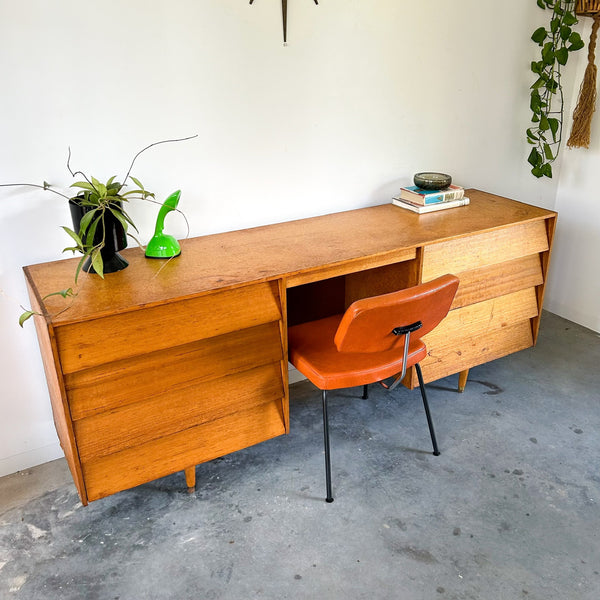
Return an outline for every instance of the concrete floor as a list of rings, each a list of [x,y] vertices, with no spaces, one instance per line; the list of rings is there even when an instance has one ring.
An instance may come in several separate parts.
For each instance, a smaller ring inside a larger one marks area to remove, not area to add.
[[[330,409],[335,503],[325,504],[320,403],[318,391],[305,381],[291,389],[291,434],[197,467],[198,491],[188,496],[181,473],[81,506],[63,460],[0,479],[0,599],[233,599],[459,599],[598,600],[600,596],[600,372],[600,336],[551,314],[545,314],[537,347],[472,370],[465,394],[455,393],[456,375],[429,385],[429,395],[442,455],[433,457],[419,393],[401,389],[392,394],[374,388],[368,401],[361,400],[358,388],[331,394]]]

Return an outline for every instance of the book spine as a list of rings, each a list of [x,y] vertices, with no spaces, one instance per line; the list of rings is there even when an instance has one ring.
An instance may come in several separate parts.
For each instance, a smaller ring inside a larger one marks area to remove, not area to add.
[[[417,204],[424,205],[434,204],[442,202],[457,200],[464,197],[464,189],[457,189],[439,192],[432,194],[424,194],[408,190],[402,189],[399,197]]]
[[[468,205],[470,201],[469,197],[463,197],[457,200],[450,201],[429,205],[430,206],[419,205],[401,198],[393,198],[392,203],[397,206],[420,214],[425,214],[431,212]]]

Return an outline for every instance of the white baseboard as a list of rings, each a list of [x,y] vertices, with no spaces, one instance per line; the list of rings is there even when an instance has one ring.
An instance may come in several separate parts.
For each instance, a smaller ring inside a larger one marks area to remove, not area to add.
[[[289,365],[288,369],[288,373],[289,383],[290,384],[296,383],[305,380],[307,378],[294,367],[290,365]]]
[[[15,455],[0,459],[0,477],[28,469],[32,467],[64,457],[64,453],[58,442],[57,443],[34,449]]]

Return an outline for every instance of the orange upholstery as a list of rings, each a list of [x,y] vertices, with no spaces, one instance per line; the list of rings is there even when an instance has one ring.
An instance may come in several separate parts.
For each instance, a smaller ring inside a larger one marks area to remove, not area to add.
[[[395,375],[395,383],[387,388],[391,391],[401,379],[407,367],[415,365],[435,456],[440,455],[429,408],[419,361],[426,357],[426,346],[420,338],[434,328],[447,315],[458,287],[459,279],[452,275],[445,275],[430,282],[392,293],[356,301],[342,314],[290,327],[288,331],[289,361],[321,390],[323,409],[323,423],[327,502],[333,502],[331,474],[331,463],[327,400],[328,390],[364,385],[363,398],[368,398],[368,385]]]
[[[343,314],[290,327],[288,334],[290,362],[322,391],[363,385],[380,381],[401,372],[403,367],[404,335],[394,335],[393,329],[421,321],[423,325],[420,329],[411,334],[406,366],[409,367],[421,361],[426,355],[426,347],[420,338],[434,328],[447,314],[457,289],[459,281],[454,275],[445,275],[430,282],[396,292],[355,301]]]

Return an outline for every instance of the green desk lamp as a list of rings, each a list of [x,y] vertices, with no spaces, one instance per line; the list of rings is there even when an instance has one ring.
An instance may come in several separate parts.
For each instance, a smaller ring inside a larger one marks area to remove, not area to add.
[[[160,208],[157,219],[154,234],[147,246],[145,253],[146,257],[151,258],[169,258],[178,256],[181,252],[180,245],[173,235],[163,234],[164,221],[167,214],[177,208],[179,201],[181,192],[178,190],[168,197]]]

